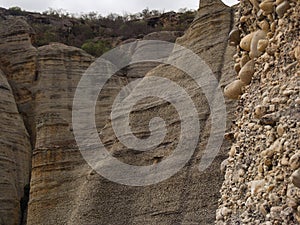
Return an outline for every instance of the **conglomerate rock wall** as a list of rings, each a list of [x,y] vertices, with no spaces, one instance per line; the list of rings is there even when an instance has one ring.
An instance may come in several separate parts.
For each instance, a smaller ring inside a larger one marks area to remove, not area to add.
[[[232,98],[239,98],[236,112],[235,125],[231,132],[234,134],[234,142],[229,153],[229,158],[222,164],[227,167],[221,193],[222,195],[217,213],[217,224],[261,224],[265,225],[282,224],[290,225],[295,224],[300,224],[300,175],[299,171],[300,163],[300,125],[299,97],[300,87],[300,4],[299,0],[255,1],[242,0],[238,12],[240,18],[230,36],[230,41],[237,46],[237,53],[234,58],[236,63],[234,68],[238,74],[238,79],[225,88],[225,94]]]

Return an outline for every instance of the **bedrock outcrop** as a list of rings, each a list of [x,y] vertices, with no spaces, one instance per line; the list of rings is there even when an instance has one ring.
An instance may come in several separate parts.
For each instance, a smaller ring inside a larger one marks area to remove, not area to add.
[[[24,125],[23,117],[19,113],[12,90],[3,72],[0,69],[0,114],[1,118],[0,123],[1,136],[0,141],[0,200],[0,224],[19,225],[25,218],[21,215],[25,215],[26,205],[28,201],[29,181],[30,177],[31,157],[32,153],[29,135]]]
[[[1,218],[4,225],[18,224],[17,220],[27,219],[27,225],[78,224],[121,224],[165,224],[212,224],[215,219],[215,212],[223,177],[219,169],[221,163],[225,158],[230,144],[225,141],[220,152],[209,168],[203,172],[199,172],[198,166],[209,137],[211,127],[209,105],[204,94],[192,79],[180,70],[167,65],[148,64],[131,66],[120,71],[112,77],[100,94],[97,102],[95,120],[99,134],[105,145],[115,157],[124,162],[140,165],[157,163],[169,156],[178,142],[181,120],[172,105],[158,99],[146,99],[136,104],[131,115],[132,128],[138,138],[146,138],[149,133],[149,121],[158,115],[166,120],[168,131],[167,135],[156,151],[143,154],[137,154],[121,144],[111,127],[110,116],[111,104],[123,86],[134,79],[159,75],[174,81],[184,88],[192,99],[197,108],[201,131],[195,152],[186,166],[171,178],[161,183],[144,187],[131,187],[115,183],[105,179],[93,171],[80,154],[73,134],[72,117],[72,107],[75,90],[79,81],[83,74],[95,59],[80,49],[56,43],[36,48],[32,46],[34,32],[22,18],[13,17],[1,19],[0,50],[0,64],[5,90],[2,100],[11,102],[15,115],[12,126],[4,124],[1,130],[1,139],[13,143],[21,142],[17,148],[3,148],[3,155],[8,155],[3,162],[17,165],[18,169],[3,173],[3,177],[9,177],[9,185],[0,183],[0,188],[5,190],[4,194],[9,200],[9,205],[0,198],[6,208]],[[217,0],[206,0],[201,2],[200,8],[194,21],[183,37],[177,39],[177,43],[190,49],[200,56],[210,68],[222,87],[226,85],[234,79],[233,63],[232,58],[235,52],[235,48],[227,45],[227,37],[233,26],[235,18],[234,10]],[[143,40],[154,40],[174,41],[179,33],[163,32],[146,35]],[[235,102],[227,100],[228,117],[224,116],[230,128],[231,115]],[[27,207],[27,201],[22,199],[25,195],[24,189],[28,188],[29,177],[31,178],[28,211],[22,209]],[[139,53],[141,48],[137,45],[133,51]],[[6,138],[6,130],[17,135],[10,135]],[[139,89],[151,88],[140,86]],[[18,139],[18,135],[24,136]],[[9,218],[15,218],[14,222]]]
[[[229,145],[225,142],[220,153],[210,167],[205,172],[199,172],[198,167],[209,136],[210,127],[209,108],[206,98],[194,81],[180,70],[167,65],[161,65],[150,71],[132,93],[142,93],[153,87],[142,84],[149,77],[159,76],[170,79],[186,89],[196,105],[200,122],[202,128],[196,150],[188,165],[170,179],[158,184],[142,187],[131,187],[111,182],[98,175],[94,170],[90,170],[88,176],[81,185],[76,199],[77,205],[68,224],[80,223],[97,224],[201,224],[212,224],[215,219],[215,211],[217,207],[218,194],[222,181],[222,176],[219,170],[220,165],[224,158]],[[227,46],[227,38],[234,20],[233,10],[219,1],[202,1],[197,17],[183,37],[177,39],[177,43],[189,48],[199,55],[209,66],[223,87],[234,78],[233,71],[233,64],[231,58],[234,54],[235,48]],[[144,153],[138,153],[127,148],[116,137],[110,121],[100,132],[103,143],[113,156],[124,162],[134,165],[146,165],[158,163],[166,159],[172,152],[177,144],[180,133],[180,118],[172,105],[156,98],[148,98],[136,104],[130,116],[133,132],[137,137],[142,139],[149,136],[149,122],[154,116],[159,116],[165,120],[168,131],[167,136],[155,151]],[[233,102],[228,101],[229,111],[234,109]]]
[[[241,37],[241,42],[237,48],[237,53],[234,57],[238,74],[237,80],[243,82],[241,73],[245,73],[246,62],[251,62],[251,69],[247,69],[249,78],[240,91],[235,123],[233,130],[235,140],[229,153],[225,178],[221,191],[222,196],[217,214],[217,224],[261,224],[265,225],[282,224],[300,224],[299,155],[299,117],[299,92],[300,82],[299,57],[298,53],[300,44],[299,40],[300,2],[291,0],[289,1],[241,1],[239,12],[240,18],[236,25]]]

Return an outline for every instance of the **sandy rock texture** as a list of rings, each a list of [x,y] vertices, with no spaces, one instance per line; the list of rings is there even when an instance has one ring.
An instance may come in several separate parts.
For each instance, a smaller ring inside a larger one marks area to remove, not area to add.
[[[249,1],[243,0],[238,11],[240,19],[236,25],[241,33],[241,42],[237,49],[237,53],[234,58],[237,64],[241,64],[244,58],[254,61],[253,70],[253,75],[250,82],[245,83],[239,98],[234,128],[232,132],[235,140],[229,153],[226,166],[225,179],[221,191],[222,196],[219,202],[219,206],[216,217],[218,225],[225,224],[261,224],[265,225],[274,224],[300,224],[299,158],[300,136],[299,130],[300,120],[299,108],[300,66],[297,53],[299,48],[300,40],[299,33],[300,1]]]
[[[0,202],[1,200],[0,209],[0,224],[4,224],[17,225],[21,223],[21,221],[25,221],[23,214],[26,210],[26,205],[28,200],[29,182],[30,177],[31,157],[32,153],[29,135],[24,125],[23,117],[19,114],[12,90],[3,72],[0,69],[0,117],[1,115],[0,126],[1,133],[0,142]]]
[[[91,169],[85,181],[81,186],[76,202],[78,202],[76,211],[72,213],[69,224],[131,224],[210,224],[214,223],[219,189],[223,179],[219,169],[220,165],[223,160],[228,148],[228,143],[224,145],[219,155],[209,169],[201,173],[197,169],[209,135],[210,125],[208,104],[204,95],[192,79],[177,69],[166,65],[161,65],[146,74],[146,78],[158,75],[172,80],[185,88],[194,101],[199,111],[199,116],[201,127],[200,139],[194,155],[186,167],[168,180],[155,185],[143,187],[129,187],[111,182],[101,177]],[[234,21],[232,9],[226,6],[220,1],[201,1],[200,9],[197,17],[185,35],[177,40],[178,44],[188,47],[201,56],[210,67],[217,79],[221,81],[223,87],[234,78],[232,58],[235,48],[227,46],[227,36]],[[166,121],[168,132],[166,137],[155,152],[139,153],[129,150],[116,138],[110,122],[101,131],[101,137],[105,145],[115,157],[124,162],[135,165],[146,165],[156,163],[166,159],[170,154],[178,142],[178,136],[180,132],[180,119],[174,108],[165,102],[155,98],[148,98],[135,105],[131,117],[133,131],[138,138],[145,138],[149,133],[149,120],[158,115]],[[136,93],[141,93],[149,87],[143,85],[143,79],[136,89]],[[231,100],[227,103],[234,104]],[[233,105],[228,109],[233,110]]]
[[[223,116],[229,129],[233,123],[235,128],[227,131],[222,148],[210,167],[202,173],[198,168],[210,134],[211,124],[210,109],[206,97],[192,79],[180,70],[170,66],[153,63],[134,64],[122,69],[112,77],[101,92],[97,101],[95,120],[101,140],[113,156],[126,163],[139,166],[159,163],[170,155],[178,143],[181,126],[181,121],[175,108],[170,104],[157,98],[146,98],[136,104],[130,116],[131,127],[137,138],[146,139],[149,135],[149,121],[158,115],[166,121],[167,135],[155,151],[137,152],[127,148],[116,137],[110,119],[111,105],[122,87],[134,80],[141,79],[141,84],[134,89],[138,94],[152,88],[143,84],[147,78],[158,76],[170,79],[185,89],[196,106],[201,129],[196,149],[191,159],[183,169],[172,177],[155,185],[139,187],[126,186],[112,182],[98,175],[84,160],[78,149],[73,133],[72,118],[72,107],[75,90],[82,75],[95,59],[80,49],[55,42],[35,49],[32,44],[35,33],[22,17],[0,17],[0,115],[4,119],[0,121],[0,225],[66,225],[88,224],[93,225],[118,225],[141,224],[153,225],[194,224],[256,224],[298,224],[300,216],[299,199],[299,157],[299,54],[299,1],[294,0],[276,1],[242,0],[239,6],[229,8],[219,0],[201,0],[199,10],[194,21],[182,37],[180,32],[159,32],[146,35],[142,40],[159,40],[175,42],[190,49],[201,57],[209,67],[225,92],[228,116]],[[134,40],[132,61],[146,48]]]
[[[27,224],[31,225],[52,224],[165,224],[211,224],[214,220],[214,213],[217,207],[218,191],[222,182],[222,177],[219,168],[229,144],[225,143],[220,154],[209,169],[201,174],[197,169],[209,135],[210,124],[209,119],[209,108],[205,97],[193,81],[180,71],[169,66],[159,66],[155,63],[133,65],[121,70],[111,78],[99,96],[96,107],[96,120],[97,128],[107,146],[117,158],[129,163],[146,164],[157,163],[169,155],[176,145],[180,122],[175,109],[169,105],[158,101],[146,100],[136,105],[132,118],[133,128],[141,139],[148,133],[148,120],[159,114],[167,121],[169,130],[167,137],[156,152],[139,156],[120,145],[112,131],[109,120],[110,108],[115,97],[124,85],[133,80],[158,73],[177,82],[189,91],[199,111],[200,124],[203,129],[199,137],[199,142],[194,156],[185,168],[173,177],[159,184],[146,187],[128,187],[108,181],[94,172],[83,159],[78,149],[74,138],[71,120],[72,101],[76,87],[82,75],[95,59],[79,49],[57,43],[37,48],[32,45],[35,33],[22,17],[1,17],[0,52],[1,84],[0,93],[3,111],[3,117],[8,119],[1,121],[1,145],[0,166],[6,169],[0,174],[4,179],[0,182],[1,195],[0,222],[4,225]],[[232,58],[235,48],[227,46],[227,36],[233,25],[233,10],[219,1],[202,1],[198,15],[190,28],[182,38],[178,39],[177,43],[189,48],[201,56],[224,86],[233,79]],[[172,42],[182,34],[178,32],[161,32],[146,35],[143,40],[160,40]],[[228,101],[228,111],[233,110],[234,101]],[[133,51],[139,53],[141,46],[136,45]]]

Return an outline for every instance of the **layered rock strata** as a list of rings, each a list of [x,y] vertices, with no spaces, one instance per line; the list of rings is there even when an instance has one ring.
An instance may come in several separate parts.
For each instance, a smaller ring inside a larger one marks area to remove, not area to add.
[[[152,87],[143,85],[144,80],[150,77],[159,76],[170,79],[185,88],[194,101],[199,112],[198,116],[202,130],[199,136],[200,141],[192,158],[186,167],[171,178],[161,183],[143,187],[132,187],[116,184],[101,177],[95,171],[91,170],[86,180],[81,186],[77,200],[78,204],[70,219],[69,224],[80,223],[99,224],[212,224],[215,219],[215,213],[219,190],[222,180],[219,168],[227,150],[225,142],[220,154],[209,168],[203,172],[198,172],[198,166],[208,139],[210,130],[209,107],[205,96],[190,77],[178,69],[165,65],[161,65],[150,71],[132,93],[142,93]],[[177,43],[189,48],[199,55],[209,65],[217,79],[222,81],[222,87],[233,79],[233,64],[230,65],[235,49],[227,46],[227,36],[233,23],[232,9],[225,6],[221,1],[202,1],[197,18],[183,37],[177,40]],[[154,116],[159,116],[165,120],[168,131],[166,137],[155,151],[144,153],[139,153],[130,150],[116,138],[110,122],[100,131],[102,140],[113,156],[124,162],[134,165],[145,165],[154,164],[164,160],[170,155],[176,146],[180,132],[180,118],[172,105],[156,98],[148,98],[136,104],[130,115],[133,133],[140,139],[148,137],[149,133],[149,122]],[[228,108],[233,110],[233,104]]]
[[[26,206],[28,201],[29,181],[30,177],[31,157],[32,154],[29,135],[25,127],[22,117],[19,113],[12,90],[3,72],[0,69],[0,117],[1,115],[0,126],[1,133],[0,140],[0,203],[0,224],[18,225],[26,219],[22,216],[26,214]]]

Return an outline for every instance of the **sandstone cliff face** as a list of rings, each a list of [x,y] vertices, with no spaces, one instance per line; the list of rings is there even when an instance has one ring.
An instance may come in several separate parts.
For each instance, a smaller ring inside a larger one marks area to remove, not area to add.
[[[208,170],[202,173],[198,172],[198,166],[209,135],[210,126],[209,117],[209,108],[204,95],[195,85],[193,80],[177,69],[167,66],[159,66],[145,75],[149,77],[158,75],[173,80],[181,86],[185,87],[197,106],[202,130],[196,151],[191,160],[185,168],[173,177],[159,184],[143,187],[130,187],[113,183],[104,179],[93,171],[90,172],[86,180],[82,184],[76,201],[78,204],[70,219],[69,224],[135,224],[212,224],[215,219],[215,213],[219,190],[222,180],[219,170],[220,163],[223,159],[226,151],[226,143],[221,153]],[[233,71],[228,67],[224,67],[224,63],[230,62],[235,49],[227,46],[227,36],[231,28],[233,21],[231,9],[218,1],[203,1],[197,18],[183,37],[179,39],[178,43],[188,47],[200,55],[209,65],[218,79],[225,73],[229,80]],[[146,100],[136,105],[131,115],[133,130],[137,137],[144,138],[149,134],[149,120],[158,115],[166,120],[168,131],[168,135],[154,153],[137,154],[127,149],[115,136],[110,122],[101,132],[101,137],[105,145],[115,157],[129,164],[142,165],[156,163],[165,159],[172,151],[178,142],[178,136],[180,132],[180,120],[176,111],[171,105],[154,98]],[[135,91],[141,93],[152,87],[143,85],[143,79]],[[222,82],[227,83],[226,77],[222,77]],[[229,56],[226,60],[223,55]],[[215,55],[212,60],[211,54]]]
[[[0,74],[3,79],[2,90],[6,90],[11,102],[2,118],[13,111],[15,116],[4,122],[1,135],[1,139],[5,140],[7,134],[24,134],[23,139],[16,135],[5,141],[5,146],[10,143],[15,145],[2,148],[3,158],[3,167],[7,168],[3,174],[4,181],[1,185],[3,196],[3,214],[1,214],[1,222],[6,225],[17,224],[27,219],[27,224],[65,224],[72,216],[73,207],[77,208],[75,199],[80,191],[78,187],[84,182],[81,177],[85,178],[89,170],[78,150],[72,133],[71,114],[73,96],[78,82],[82,75],[94,59],[79,49],[55,43],[37,49],[31,46],[33,30],[23,19],[9,18],[1,21],[0,60],[1,68],[9,75],[5,76],[14,87],[11,91],[4,74]],[[130,80],[143,77],[150,70],[158,65],[154,63],[150,63],[145,66],[132,65],[127,68],[119,74],[112,77],[99,97],[96,112],[98,130],[103,128],[109,117],[110,107],[119,90]],[[181,32],[159,32],[148,35],[144,38],[168,41],[174,41]],[[24,191],[29,192],[29,178],[31,174],[30,204],[28,216],[26,212],[28,193],[24,197]],[[27,139],[31,137],[33,151]],[[24,124],[31,135],[27,135]],[[15,120],[15,126],[8,125]],[[138,45],[134,51],[138,51]],[[4,104],[4,110],[6,110],[6,104]],[[31,154],[32,156],[32,168],[31,165]],[[17,105],[21,115],[18,113]],[[11,129],[6,133],[7,128]],[[46,216],[49,220],[45,221]]]
[[[171,79],[186,89],[197,107],[202,130],[199,136],[199,142],[192,158],[182,171],[171,178],[159,184],[145,187],[129,187],[111,182],[101,177],[92,170],[83,159],[77,147],[72,131],[71,114],[74,92],[79,80],[94,59],[81,50],[61,44],[55,43],[35,49],[31,44],[32,29],[23,20],[14,18],[1,21],[0,52],[0,68],[4,71],[3,82],[9,89],[6,78],[12,87],[12,91],[3,92],[11,96],[11,104],[15,113],[12,126],[2,125],[6,129],[11,129],[11,133],[23,135],[19,140],[17,135],[12,136],[11,143],[20,143],[14,156],[10,147],[3,149],[3,155],[9,155],[9,160],[13,160],[19,169],[3,173],[3,177],[9,177],[9,188],[5,182],[0,187],[5,190],[4,194],[9,197],[9,205],[4,201],[5,210],[1,218],[4,225],[18,224],[22,216],[27,218],[27,225],[54,224],[115,224],[212,224],[215,218],[219,190],[222,182],[222,176],[218,169],[225,156],[228,146],[226,142],[212,165],[201,174],[197,169],[208,139],[210,128],[209,106],[205,96],[192,79],[177,69],[169,66],[159,66],[155,63],[132,65],[112,77],[99,97],[96,108],[96,122],[98,130],[106,146],[115,157],[126,162],[140,165],[157,163],[170,154],[176,145],[180,129],[180,118],[172,106],[156,99],[148,99],[136,105],[132,117],[133,130],[140,139],[146,137],[149,132],[148,120],[159,115],[167,121],[168,135],[155,153],[136,155],[117,140],[109,122],[110,106],[121,88],[129,82],[138,78],[149,77],[157,75]],[[227,46],[227,36],[233,25],[233,10],[217,0],[202,1],[197,17],[187,32],[177,43],[189,48],[199,55],[207,63],[223,87],[234,77],[232,59],[235,48]],[[27,216],[18,206],[24,194],[23,189],[28,184],[29,172],[31,176],[30,197]],[[144,39],[155,39],[169,41],[174,41],[178,33],[163,32],[148,35]],[[228,101],[228,111],[234,110],[233,101]],[[33,148],[28,142],[29,138],[24,127],[28,130]],[[6,139],[5,132],[1,132],[1,140]],[[134,51],[138,53],[141,48],[137,45]],[[11,179],[13,173],[18,179]],[[11,186],[18,187],[12,192]],[[30,167],[32,153],[32,167]],[[12,222],[9,218],[15,218]]]
[[[221,191],[222,196],[217,214],[217,224],[261,224],[265,225],[278,224],[300,224],[300,211],[299,158],[300,135],[299,122],[299,89],[300,85],[299,72],[300,32],[299,27],[300,1],[276,1],[276,3],[263,1],[259,4],[255,1],[241,1],[241,5],[239,10],[240,18],[236,25],[239,30],[242,40],[235,39],[239,45],[238,52],[235,56],[236,68],[241,81],[245,75],[250,76],[248,85],[244,84],[243,92],[238,103],[235,122],[235,126],[233,130],[235,141],[229,153],[229,157],[225,163],[227,167],[225,178]],[[254,60],[249,64],[245,64],[250,60]],[[262,35],[257,35],[259,31]]]
[[[33,116],[32,99],[32,94],[31,90],[32,84],[35,79],[37,69],[36,64],[37,50],[31,45],[31,38],[34,32],[32,29],[23,19],[9,18],[8,19],[0,21],[1,26],[0,27],[1,31],[0,40],[0,67],[6,75],[9,82],[11,83],[18,108],[24,119],[25,124],[31,136],[32,145],[34,144],[35,136],[34,120]]]
[[[5,224],[18,225],[23,220],[21,211],[26,211],[26,198],[28,198],[28,192],[26,197],[25,195],[24,190],[29,188],[29,184],[31,161],[31,148],[29,136],[24,126],[24,123],[22,118],[18,111],[12,90],[3,72],[0,69],[0,113],[1,117],[0,124],[1,135],[0,140],[0,178],[1,176],[0,185],[0,224]]]

